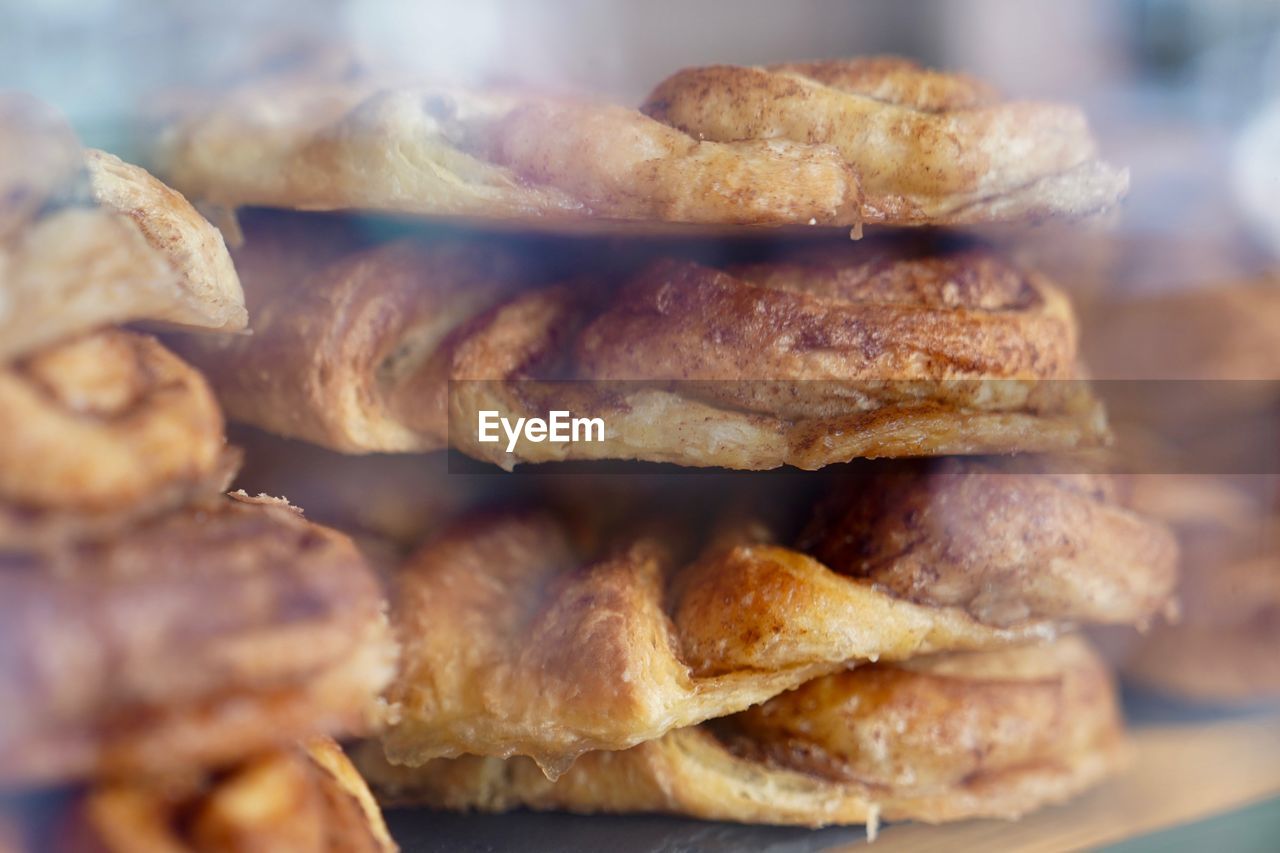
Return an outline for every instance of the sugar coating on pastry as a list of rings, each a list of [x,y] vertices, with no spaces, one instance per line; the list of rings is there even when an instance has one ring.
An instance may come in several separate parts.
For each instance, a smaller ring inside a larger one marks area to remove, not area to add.
[[[862,221],[903,225],[1035,221],[1057,216],[1076,217],[1096,214],[1113,206],[1128,191],[1128,172],[1103,163],[1083,112],[1068,105],[1003,100],[989,87],[964,75],[943,74],[891,56],[755,67],[713,66],[681,70],[659,84],[642,107],[646,113],[703,140],[787,141],[834,148],[860,177]]]
[[[774,261],[719,269],[683,259],[659,259],[626,274],[588,273],[570,284],[549,283],[514,254],[463,242],[400,241],[335,253],[299,230],[284,236],[271,226],[253,231],[239,255],[255,320],[253,337],[173,341],[210,377],[231,418],[347,453],[425,451],[450,445],[500,466],[571,459],[632,459],[745,469],[814,468],[859,457],[1060,450],[1099,445],[1107,436],[1104,412],[1080,379],[1074,317],[1064,296],[1047,281],[982,248],[938,249],[894,242],[803,253]],[[554,409],[604,420],[604,441],[483,443],[477,434],[479,412],[492,411],[512,422]],[[321,260],[305,261],[312,247]]]
[[[470,757],[434,760],[416,768],[391,765],[372,742],[356,758],[374,786],[388,801],[496,813],[522,807],[588,813],[664,812],[712,820],[811,826],[874,823],[880,819],[940,822],[979,817],[1015,818],[1039,807],[1067,799],[1123,767],[1130,756],[1109,674],[1088,645],[1071,636],[1046,644],[870,665],[820,677],[738,715],[669,733],[621,752],[588,752],[552,781],[531,760]]]
[[[381,713],[377,695],[393,673],[395,648],[390,638],[378,582],[348,537],[306,521],[283,500],[234,495],[181,509],[101,541],[0,552],[0,633],[8,653],[0,660],[0,695],[7,712],[0,721],[0,786],[45,784],[91,777],[116,778],[230,763],[303,736],[365,732]]]
[[[296,747],[265,752],[219,773],[189,772],[168,778],[138,778],[95,785],[77,798],[51,828],[73,848],[125,853],[145,841],[160,849],[193,849],[322,851],[339,850],[355,853],[393,853],[397,849],[368,787],[335,741],[321,736]]]
[[[478,90],[367,79],[332,83],[260,82],[198,104],[173,120],[162,134],[154,159],[163,176],[191,196],[225,206],[258,205],[313,210],[363,209],[577,229],[594,223],[631,223],[633,231],[679,224],[709,226],[859,226],[864,222],[904,225],[1020,221],[1097,213],[1115,203],[1127,190],[1128,174],[1101,162],[1083,114],[1070,106],[1002,101],[970,79],[921,69],[904,60],[881,58],[760,68],[720,67],[682,71],[660,84],[641,112],[617,105],[509,89]]]
[[[953,587],[929,599],[931,568],[908,553],[884,556],[872,577],[852,566],[824,564],[801,550],[785,547],[754,526],[735,522],[698,548],[669,533],[581,532],[547,514],[511,512],[465,518],[423,547],[398,573],[392,586],[392,621],[404,653],[399,677],[387,693],[394,719],[381,740],[391,763],[415,766],[437,756],[527,754],[554,776],[585,750],[620,750],[676,729],[737,711],[855,662],[898,661],[941,651],[994,648],[1054,634],[1061,625],[1084,621],[1144,624],[1166,610],[1172,593],[1175,551],[1167,531],[1109,504],[1106,496],[1079,495],[1045,474],[1010,474],[1007,485],[977,466],[956,474],[972,481],[969,495],[985,493],[985,512],[969,517],[973,538],[991,537],[985,553],[1003,559],[971,585],[1003,583],[999,608]],[[951,541],[948,526],[931,524],[938,516],[895,501],[877,518],[851,519],[826,529],[853,539],[886,544],[905,526],[915,528],[920,553],[943,552]],[[946,570],[957,576],[980,563],[984,554],[958,552]],[[1043,559],[1064,564],[1046,581],[1036,576]],[[1103,522],[1097,530],[1075,526],[1086,515]],[[895,577],[915,582],[901,590],[880,580]],[[1044,528],[1041,540],[1024,540],[1026,531]]]

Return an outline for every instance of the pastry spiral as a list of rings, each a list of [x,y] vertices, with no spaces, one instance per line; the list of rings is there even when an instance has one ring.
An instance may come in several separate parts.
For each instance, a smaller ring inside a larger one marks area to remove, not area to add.
[[[681,70],[658,85],[642,107],[647,114],[703,140],[782,141],[832,147],[859,176],[862,192],[860,215],[864,222],[898,224],[960,224],[1096,214],[1115,204],[1128,189],[1128,172],[1101,162],[1085,117],[1074,107],[1043,103],[1002,101],[991,88],[967,77],[930,71],[902,58],[880,57],[758,67],[714,66]]]
[[[508,468],[519,462],[614,458],[751,469],[791,465],[810,469],[859,457],[1071,449],[1105,441],[1105,418],[1076,369],[1076,326],[1066,299],[1043,278],[1020,270],[983,248],[934,249],[888,243],[721,270],[678,258],[653,261],[615,288],[604,273],[589,281],[546,286],[521,256],[469,244],[398,242],[361,249],[313,268],[288,259],[305,253],[311,241],[296,233],[284,252],[270,229],[239,253],[255,320],[253,337],[174,341],[208,374],[231,418],[346,452],[424,451],[451,446]],[[560,410],[605,421],[603,442],[521,442],[513,449],[477,440],[477,414],[488,409],[514,420]]]
[[[165,178],[191,196],[229,207],[256,205],[313,210],[363,209],[579,228],[614,220],[649,229],[671,223],[728,226],[927,224],[1023,220],[1092,213],[1112,205],[1127,190],[1128,174],[1099,162],[1084,117],[1070,106],[998,103],[989,91],[965,78],[924,71],[902,60],[874,59],[766,69],[720,68],[681,72],[661,85],[642,112],[616,105],[508,90],[472,90],[367,79],[334,83],[262,82],[198,104],[169,123],[154,156]]]
[[[135,519],[225,491],[239,455],[226,446],[221,412],[210,388],[198,373],[149,336],[118,330],[107,330],[65,341],[0,368],[0,544],[1,548],[41,539],[59,539],[62,533],[88,534],[107,530]]]
[[[1080,494],[1046,474],[996,474],[976,466],[955,471],[957,491],[981,497],[986,513],[970,513],[972,539],[991,538],[985,553],[958,551],[941,572],[981,571],[974,584],[1003,583],[998,608],[950,582],[932,588],[933,567],[917,554],[946,553],[953,530],[935,521],[949,510],[949,497],[934,510],[890,501],[879,517],[848,518],[827,528],[831,535],[888,547],[905,525],[916,532],[915,550],[881,558],[875,574],[823,563],[800,550],[781,546],[755,526],[738,524],[691,552],[669,533],[577,532],[545,514],[519,512],[466,518],[429,543],[397,574],[392,591],[392,620],[403,650],[401,673],[387,694],[395,720],[381,738],[392,763],[414,765],[439,756],[523,754],[554,775],[585,750],[620,750],[679,728],[738,711],[854,662],[906,660],[925,653],[998,647],[1051,635],[1063,624],[1087,620],[1143,624],[1165,609],[1172,594],[1175,553],[1168,532],[1112,505],[1106,493]],[[914,582],[903,593],[879,581],[896,576]],[[1099,530],[1075,525],[1090,513],[1106,523]],[[916,489],[931,485],[927,470],[915,469]],[[991,570],[982,562],[990,553],[1004,560]],[[1028,530],[1042,530],[1041,539],[1025,541]],[[875,484],[868,484],[865,499],[875,500]]]
[[[375,788],[392,801],[495,813],[521,807],[589,813],[665,812],[712,820],[807,825],[877,823],[879,819],[939,822],[978,817],[1014,818],[1038,807],[1066,799],[1123,766],[1129,755],[1108,671],[1081,640],[1066,638],[1043,645],[871,665],[822,677],[733,717],[669,733],[621,752],[585,753],[559,779],[548,780],[531,760],[472,757],[434,760],[416,768],[391,765],[371,743],[356,756]]]
[[[240,495],[179,510],[102,542],[0,553],[0,704],[0,787],[43,784],[82,778],[114,778],[230,763],[270,747],[315,734],[363,732],[375,716],[375,698],[393,672],[394,658],[377,581],[347,537],[302,520],[299,513],[280,500]]]
[[[99,784],[80,794],[45,827],[36,827],[31,835],[56,838],[55,849],[67,851],[95,850],[104,853],[129,853],[144,845],[157,850],[287,850],[314,853],[337,850],[353,853],[393,853],[397,849],[369,789],[337,743],[326,737],[316,737],[299,746],[265,752],[220,773],[187,772],[172,777],[138,778]]]

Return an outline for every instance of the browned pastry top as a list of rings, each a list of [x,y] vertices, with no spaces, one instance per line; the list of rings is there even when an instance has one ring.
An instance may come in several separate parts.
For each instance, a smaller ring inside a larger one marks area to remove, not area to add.
[[[54,849],[71,853],[90,849],[104,853],[131,853],[144,844],[155,850],[287,850],[302,853],[393,853],[397,848],[365,783],[335,742],[328,738],[314,738],[304,746],[264,753],[221,773],[204,773],[194,769],[170,778],[140,778],[98,785],[77,798],[59,825],[50,829]]]
[[[955,471],[957,494],[983,495],[982,505],[959,522],[972,528],[962,546],[949,554],[955,528],[940,520],[953,506],[948,495],[936,509],[891,497],[880,516],[850,517],[826,527],[830,535],[885,546],[874,573],[824,564],[800,551],[775,544],[752,525],[731,524],[690,560],[679,535],[573,530],[547,515],[511,513],[463,520],[425,546],[400,572],[393,587],[391,615],[404,651],[401,674],[388,694],[396,721],[382,738],[391,762],[415,765],[433,757],[465,753],[531,756],[554,774],[585,749],[620,749],[748,706],[853,662],[904,660],[927,652],[989,648],[1052,634],[1063,622],[1145,623],[1169,607],[1176,551],[1167,532],[1112,504],[1105,494],[1083,494],[1045,474],[1003,474],[976,465]],[[926,468],[905,468],[906,492],[926,493],[931,481]],[[904,529],[916,536],[913,546],[892,554],[890,546]],[[877,500],[878,484],[866,484],[865,501]],[[936,570],[927,555],[940,555]]]
[[[203,377],[149,336],[114,329],[72,339],[0,368],[0,503],[6,512],[30,512],[33,525],[41,513],[60,512],[105,515],[130,512],[143,506],[167,505],[202,488],[216,494],[228,468],[222,414]],[[20,520],[9,526],[0,521],[0,546],[22,533]]]
[[[584,280],[549,286],[524,255],[472,243],[399,241],[366,248],[341,239],[316,239],[288,220],[252,230],[240,256],[256,327],[253,337],[174,340],[209,375],[231,417],[344,452],[420,451],[452,446],[504,466],[569,458],[628,458],[752,469],[790,464],[811,469],[857,457],[1050,450],[1099,445],[1106,440],[1105,417],[1079,377],[1074,319],[1066,299],[1050,283],[982,248],[936,248],[917,243],[878,243],[837,251],[791,253],[765,263],[720,269],[675,257],[648,262],[633,274],[595,272]],[[514,418],[561,410],[605,419],[605,440],[595,444],[521,441],[514,450],[477,441],[477,413],[484,409]]]
[[[864,221],[909,224],[1039,219],[1054,215],[1089,215],[1109,208],[1128,191],[1128,174],[1098,160],[1096,145],[1083,114],[1073,107],[1045,103],[1001,101],[990,88],[967,77],[940,73],[891,56],[758,67],[714,66],[681,70],[658,85],[642,108],[650,115],[701,139],[724,142],[731,140],[784,141],[834,148],[857,173],[863,193],[861,214]]]
[[[1016,649],[919,659],[903,664],[875,664],[822,677],[735,716],[667,734],[624,751],[585,753],[559,778],[549,781],[530,760],[467,757],[433,760],[419,767],[392,766],[372,745],[357,756],[376,788],[393,801],[456,809],[503,811],[523,807],[591,813],[666,812],[713,820],[808,825],[869,823],[872,833],[879,819],[938,822],[978,817],[1015,818],[1035,808],[1066,799],[1124,765],[1128,757],[1116,701],[1105,667],[1083,642],[1072,638]]]
[[[0,552],[0,698],[7,712],[0,720],[0,783],[51,781],[93,773],[112,775],[227,761],[299,735],[362,730],[392,666],[378,583],[347,537],[307,522],[282,500],[232,496],[172,513],[104,541],[37,550]]]
[[[1120,504],[1113,481],[1104,475],[1041,472],[1034,463],[947,459],[941,461],[879,466],[838,486],[801,538],[801,547],[837,571],[862,578],[901,597],[925,604],[962,607],[987,624],[1016,624],[1027,619],[1055,615],[1085,622],[1136,621],[1140,624],[1173,610],[1169,603],[1177,559],[1177,545],[1166,527]]]
[[[1003,102],[971,78],[921,69],[903,59],[873,58],[759,68],[717,67],[682,71],[658,86],[642,113],[616,105],[510,90],[472,90],[366,79],[336,83],[262,82],[189,109],[166,129],[156,156],[162,173],[184,192],[226,206],[258,205],[317,210],[367,209],[576,227],[604,220],[627,221],[644,230],[672,223],[726,226],[925,224],[1031,220],[1096,213],[1114,204],[1127,190],[1128,174],[1097,161],[1093,138],[1080,111],[1060,105]]]

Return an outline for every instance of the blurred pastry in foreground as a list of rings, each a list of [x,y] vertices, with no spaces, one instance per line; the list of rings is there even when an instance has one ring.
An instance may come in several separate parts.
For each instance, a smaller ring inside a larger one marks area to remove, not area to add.
[[[258,751],[311,735],[364,733],[379,715],[377,696],[394,671],[394,652],[376,579],[347,537],[307,522],[283,500],[232,495],[179,510],[97,543],[0,551],[0,749],[0,788],[178,771],[233,763]]]
[[[924,70],[904,60],[878,58],[775,67],[696,69],[679,73],[659,86],[643,112],[607,103],[507,89],[480,90],[372,79],[312,83],[263,81],[212,99],[196,99],[162,132],[154,162],[166,179],[193,197],[227,207],[255,205],[313,210],[362,209],[576,229],[622,224],[632,232],[683,224],[722,226],[859,226],[864,222],[902,225],[1034,220],[1094,213],[1114,204],[1127,190],[1128,174],[1100,162],[1086,121],[1078,110],[1061,105],[1005,102],[971,78]]]
[[[206,498],[224,492],[235,471],[238,454],[226,445],[221,410],[203,377],[150,336],[111,328],[64,341],[0,367],[0,549],[30,542],[101,533],[198,498]]]
[[[101,151],[83,150],[62,118],[24,95],[0,94],[0,147],[15,159],[0,170],[0,175],[0,294],[0,361],[9,359],[75,334],[123,322],[144,321],[221,331],[242,330],[247,322],[240,285],[222,237],[183,197],[142,170]]]
[[[1056,216],[1083,217],[1108,209],[1128,192],[1128,172],[1101,161],[1085,116],[1078,108],[1059,104],[1003,100],[994,88],[967,76],[938,72],[897,57],[873,57],[752,67],[713,66],[680,70],[658,85],[642,107],[646,113],[703,141],[745,140],[800,143],[834,148],[859,176],[862,193],[860,212],[864,222],[902,225],[1037,221]]]
[[[147,851],[338,851],[345,853],[394,853],[396,848],[370,790],[337,743],[326,737],[315,737],[300,745],[263,752],[220,771],[189,768],[174,774],[104,782],[56,795],[61,801],[37,810],[45,813],[25,820],[25,839],[11,848],[15,851],[50,850],[60,853],[129,853]]]
[[[389,802],[423,804],[440,808],[500,812],[522,807],[588,813],[665,812],[712,820],[813,826],[868,823],[873,830],[879,820],[916,820],[934,823],[977,817],[1015,818],[1041,806],[1066,800],[1124,766],[1130,756],[1109,674],[1091,650],[1076,637],[993,652],[956,654],[870,665],[821,677],[733,717],[675,731],[622,752],[588,752],[553,782],[530,759],[466,757],[431,761],[417,768],[389,765],[374,743],[363,746],[356,759],[374,786]]]
[[[931,476],[926,466],[890,466],[884,476],[898,479],[897,491],[876,515],[858,511],[816,522],[808,536],[823,534],[829,565],[779,543],[760,524],[722,518],[719,533],[699,542],[704,523],[661,513],[647,526],[640,506],[615,531],[561,521],[546,513],[512,511],[466,517],[421,548],[391,584],[392,621],[403,651],[400,674],[387,693],[393,720],[381,739],[390,762],[408,765],[462,753],[530,756],[552,776],[586,750],[621,750],[679,728],[738,711],[852,663],[902,661],[927,653],[994,648],[1046,637],[1072,623],[1146,624],[1168,609],[1174,582],[1175,547],[1167,530],[1115,504],[1106,488],[1090,489],[1046,475],[1010,473],[972,461]],[[890,482],[871,477],[852,501],[875,502]],[[919,500],[933,486],[944,495],[934,506]],[[846,553],[828,547],[837,540],[848,544]],[[846,558],[862,553],[870,566]]]
[[[250,337],[174,337],[173,344],[208,375],[231,418],[348,453],[426,451],[451,446],[500,466],[571,459],[633,459],[742,469],[815,468],[852,458],[1063,450],[1100,445],[1107,437],[1104,414],[1084,383],[1077,359],[1075,320],[1065,297],[1040,275],[1021,270],[985,249],[892,241],[790,255],[773,262],[718,269],[678,258],[653,261],[619,283],[604,279],[547,285],[519,254],[476,243],[396,241],[308,265],[312,242],[301,229],[251,233],[238,258],[255,323]],[[544,418],[554,409],[603,421],[603,441],[480,440],[479,417]]]
[[[1170,524],[1179,536],[1182,558],[1178,593],[1183,615],[1179,624],[1158,626],[1146,636],[1134,639],[1124,661],[1124,674],[1149,687],[1194,700],[1229,703],[1280,697],[1280,550],[1280,478],[1274,475],[1234,478],[1188,475],[1148,475],[1133,478],[1131,505]]]

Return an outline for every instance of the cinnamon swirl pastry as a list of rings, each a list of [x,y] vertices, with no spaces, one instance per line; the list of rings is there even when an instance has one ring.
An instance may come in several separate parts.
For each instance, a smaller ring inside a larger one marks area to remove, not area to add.
[[[91,778],[115,778],[229,764],[269,748],[318,733],[363,733],[377,714],[376,697],[391,676],[395,658],[377,581],[347,537],[305,521],[282,500],[233,496],[171,513],[106,541],[32,550],[0,550],[0,763],[0,788]]]
[[[443,808],[495,812],[522,807],[580,812],[665,812],[715,820],[812,826],[867,823],[873,827],[882,819],[939,822],[978,817],[1014,818],[1039,807],[1069,798],[1125,764],[1129,754],[1108,672],[1089,648],[1077,638],[993,652],[957,654],[872,665],[824,676],[733,717],[676,731],[621,752],[593,752],[583,755],[559,779],[548,780],[531,760],[472,757],[434,760],[416,768],[389,764],[374,744],[367,744],[356,757],[373,784],[391,801],[421,803]]]
[[[754,67],[714,66],[681,70],[658,85],[642,108],[646,113],[697,138],[712,141],[786,142],[833,148],[860,177],[862,193],[860,216],[863,222],[907,225],[1039,220],[1054,216],[1084,216],[1107,210],[1128,192],[1128,172],[1101,162],[1085,117],[1077,108],[1057,104],[1003,101],[991,87],[965,76],[940,73],[892,56]]]
[[[149,336],[118,330],[106,330],[63,341],[0,368],[0,548],[109,531],[136,519],[224,491],[235,470],[238,454],[226,446],[221,411],[202,376]]]
[[[72,807],[65,827],[54,830],[56,849],[71,853],[90,850],[106,853],[129,853],[145,843],[157,850],[277,850],[358,853],[394,853],[397,849],[368,787],[337,744],[328,738],[316,738],[297,748],[264,753],[222,773],[124,781],[99,785],[86,792]]]
[[[82,151],[72,132],[59,117],[23,96],[0,96],[0,149],[12,156],[0,174],[0,281],[0,361],[11,359],[69,336],[116,323],[144,321],[225,331],[244,329],[246,318],[239,282],[220,234],[179,195],[143,171],[101,151]]]
[[[1019,270],[983,248],[936,250],[892,242],[721,270],[679,259],[655,260],[616,289],[607,280],[545,286],[514,256],[476,245],[403,241],[362,249],[318,269],[300,269],[271,247],[260,264],[252,236],[241,256],[256,328],[253,337],[174,341],[209,376],[231,418],[345,452],[422,451],[451,446],[507,468],[521,462],[616,458],[753,470],[789,465],[810,469],[859,457],[1060,450],[1100,444],[1107,435],[1101,408],[1078,378],[1075,321],[1065,298],[1040,276]],[[603,441],[521,441],[512,448],[478,440],[478,415],[486,409],[514,421],[560,409],[605,421]]]
[[[1280,663],[1275,652],[1280,646],[1280,500],[1280,478],[1271,475],[1231,479],[1204,475],[1147,475],[1133,477],[1130,504],[1170,524],[1179,537],[1183,555],[1178,593],[1183,616],[1177,625],[1159,626],[1130,649],[1124,664],[1125,675],[1160,691],[1199,701],[1238,703],[1280,696]]]
[[[463,753],[530,756],[552,776],[587,750],[618,750],[660,737],[666,732],[738,711],[852,663],[907,660],[922,654],[998,647],[1052,635],[1065,622],[1145,623],[1169,606],[1176,550],[1167,531],[1112,504],[1107,489],[1086,490],[1048,475],[1000,472],[977,464],[952,469],[948,493],[935,508],[911,499],[942,479],[918,465],[893,474],[902,485],[879,514],[853,512],[812,527],[825,532],[821,550],[836,551],[833,566],[777,543],[758,525],[736,523],[699,547],[677,531],[639,532],[573,529],[542,513],[512,513],[466,518],[426,545],[396,576],[392,594],[392,617],[403,651],[400,675],[387,694],[395,720],[381,738],[390,762],[409,765]],[[971,496],[981,503],[952,520],[953,501]],[[854,503],[873,502],[883,483],[873,478]],[[954,552],[948,552],[956,524],[973,524]],[[910,529],[914,548],[890,554]],[[943,554],[936,579],[925,554]],[[847,557],[864,550],[872,559],[855,565]],[[994,583],[1004,587],[995,595],[980,592]]]
[[[334,83],[262,83],[202,104],[171,121],[154,156],[161,173],[184,193],[226,207],[254,205],[314,210],[365,209],[562,227],[614,222],[730,226],[831,225],[859,227],[864,221],[902,225],[1028,220],[1095,213],[1115,203],[1127,191],[1128,173],[1098,162],[1095,143],[1079,110],[1058,105],[1000,102],[989,89],[966,78],[922,70],[901,59],[865,59],[764,69],[719,68],[684,71],[659,86],[643,112],[608,104],[508,90],[475,90],[363,80]]]

